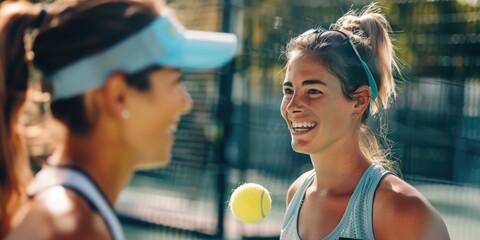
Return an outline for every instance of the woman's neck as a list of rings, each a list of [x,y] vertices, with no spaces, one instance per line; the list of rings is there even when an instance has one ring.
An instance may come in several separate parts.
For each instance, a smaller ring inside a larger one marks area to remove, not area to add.
[[[124,187],[129,181],[134,171],[134,167],[132,159],[124,150],[119,148],[113,141],[92,134],[84,136],[69,136],[66,138],[65,145],[59,152],[50,158],[48,162],[52,165],[64,165],[76,167],[86,172],[95,182],[106,196],[110,204],[114,205],[120,193]]]
[[[347,141],[347,142],[335,144],[320,152],[310,155],[311,160],[316,173],[314,184],[317,188],[317,189],[340,194],[344,193],[353,192],[354,189],[358,181],[365,171],[371,164],[371,161],[364,156],[357,142],[353,141]]]

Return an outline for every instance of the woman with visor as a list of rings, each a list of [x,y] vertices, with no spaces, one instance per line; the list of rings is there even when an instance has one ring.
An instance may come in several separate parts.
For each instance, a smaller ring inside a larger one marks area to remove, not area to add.
[[[328,29],[312,29],[290,40],[286,49],[287,66],[283,87],[284,94],[281,106],[281,113],[287,124],[292,138],[291,145],[296,152],[309,154],[314,169],[306,172],[293,182],[287,192],[287,209],[282,228],[281,239],[300,239],[304,240],[321,239],[391,239],[428,239],[432,240],[449,239],[449,234],[442,219],[424,196],[396,175],[393,165],[387,158],[389,154],[381,146],[367,125],[367,120],[388,107],[395,95],[395,83],[392,71],[399,70],[389,33],[391,29],[387,20],[379,11],[378,6],[371,4],[360,12],[350,11]]]
[[[29,64],[41,72],[45,81],[52,89],[51,112],[66,130],[62,146],[48,159],[47,163],[31,182],[26,190],[29,198],[18,212],[9,227],[13,229],[5,239],[125,239],[122,230],[113,208],[120,192],[128,182],[136,169],[164,166],[170,162],[175,130],[182,116],[191,110],[192,100],[180,80],[181,69],[200,70],[219,67],[231,59],[236,49],[237,39],[233,34],[192,31],[184,29],[168,11],[154,1],[142,0],[108,0],[80,1],[58,0],[46,8],[24,2],[2,3],[2,18],[6,18],[5,29],[14,29],[18,38],[10,38],[1,43],[6,50],[4,58],[10,64],[23,67],[16,68],[21,79],[8,79],[12,81],[25,81]],[[25,33],[31,44],[23,43]],[[24,44],[26,50],[20,51]]]

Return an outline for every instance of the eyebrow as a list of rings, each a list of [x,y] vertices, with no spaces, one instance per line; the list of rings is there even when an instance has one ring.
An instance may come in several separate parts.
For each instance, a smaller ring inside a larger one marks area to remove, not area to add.
[[[302,82],[302,86],[318,84],[326,86],[329,86],[326,83],[320,80],[306,80]],[[293,87],[293,84],[290,82],[284,82],[282,85],[284,86]]]

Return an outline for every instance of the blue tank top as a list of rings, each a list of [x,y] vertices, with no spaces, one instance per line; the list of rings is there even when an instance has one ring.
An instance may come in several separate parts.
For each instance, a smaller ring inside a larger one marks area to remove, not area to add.
[[[61,186],[73,190],[82,196],[90,205],[94,210],[98,212],[105,222],[110,231],[113,240],[124,240],[125,238],[121,225],[115,213],[115,212],[109,204],[104,195],[99,189],[93,180],[84,172],[79,169],[67,167],[52,167],[49,166],[41,168],[43,169],[37,173],[32,183],[28,186],[27,193],[30,198],[42,191],[55,186]]]
[[[340,221],[337,225],[323,240],[355,239],[366,239],[371,240],[375,239],[373,231],[373,203],[375,192],[382,178],[390,172],[377,165],[372,164],[364,173],[360,179],[350,199],[346,209]],[[313,182],[315,175],[314,170],[311,170],[306,179],[298,189],[294,195],[287,209],[284,219],[281,232],[280,240],[299,240],[301,239],[298,233],[298,217],[303,200],[307,189]]]

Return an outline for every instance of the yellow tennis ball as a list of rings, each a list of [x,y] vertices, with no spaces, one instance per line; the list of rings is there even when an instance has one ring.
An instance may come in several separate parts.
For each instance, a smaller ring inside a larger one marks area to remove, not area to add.
[[[269,213],[271,206],[271,198],[270,194],[267,189],[260,185],[255,183],[245,183],[234,190],[230,198],[229,205],[231,211],[236,219],[245,223],[255,223],[259,222]]]

